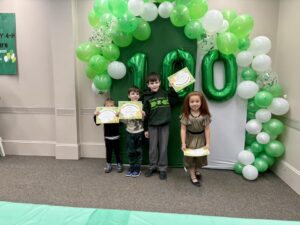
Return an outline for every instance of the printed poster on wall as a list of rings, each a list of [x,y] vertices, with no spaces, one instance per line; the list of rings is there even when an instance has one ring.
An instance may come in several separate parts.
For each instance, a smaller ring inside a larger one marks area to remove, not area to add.
[[[16,29],[15,14],[13,13],[0,13],[0,75],[15,74],[16,74],[17,70],[17,66],[16,61],[17,63],[16,46]]]

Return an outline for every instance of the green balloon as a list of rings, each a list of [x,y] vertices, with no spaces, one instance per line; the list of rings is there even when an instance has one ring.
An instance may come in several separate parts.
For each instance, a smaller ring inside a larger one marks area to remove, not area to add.
[[[95,0],[93,8],[96,14],[99,16],[105,13],[109,12],[108,5],[108,1],[106,0]]]
[[[189,21],[190,20],[190,16],[188,7],[182,4],[178,5],[176,5],[174,9],[172,11],[170,16],[171,22],[174,26],[179,27],[185,26]]]
[[[191,0],[175,0],[176,5],[188,5]]]
[[[142,53],[137,53],[133,55],[127,63],[128,71],[133,77],[133,85],[137,87],[142,90],[144,90],[146,87],[145,77],[147,73],[147,59],[146,54]]]
[[[229,32],[224,32],[219,34],[218,33],[217,40],[217,46],[220,52],[221,52],[228,55],[230,54],[234,54],[238,49],[238,38],[233,33]]]
[[[112,79],[111,78],[108,74],[104,73],[105,74],[98,75],[94,77],[93,82],[95,86],[98,90],[103,92],[110,89],[112,83]]]
[[[241,73],[242,79],[245,80],[256,81],[258,76],[256,72],[251,68],[248,67],[247,69],[247,67],[243,69]]]
[[[258,158],[260,157],[256,158],[253,164],[261,174],[262,173],[264,172],[268,169],[269,165],[268,165],[267,161],[262,158]]]
[[[204,16],[208,9],[208,5],[207,0],[190,0],[187,5],[191,19],[194,20],[198,19]]]
[[[247,50],[250,46],[250,41],[249,37],[243,37],[245,38],[240,38],[239,40],[239,44],[238,48],[243,51]]]
[[[102,14],[100,17],[100,25],[105,26],[103,27],[108,27],[112,25],[113,24],[117,24],[117,18],[113,15],[109,13],[104,13],[106,14]]]
[[[270,167],[274,164],[275,160],[274,158],[268,155],[264,152],[260,154],[259,155],[258,157],[265,160],[268,164],[269,168]]]
[[[274,97],[281,97],[283,94],[283,90],[281,85],[277,83],[270,86],[267,86],[263,87],[263,90],[270,92],[273,96]]]
[[[284,125],[280,120],[276,119],[270,119],[270,120],[263,124],[263,130],[269,134],[273,136],[275,136],[279,135],[283,132],[285,127],[284,126]]]
[[[138,26],[138,22],[137,18],[130,13],[126,12],[128,13],[126,13],[119,17],[118,21],[119,27],[120,30],[126,33],[130,33],[136,30],[137,26]]]
[[[255,119],[255,113],[253,112],[248,111],[247,114],[247,121],[252,120],[250,119]]]
[[[93,80],[97,73],[97,72],[88,66],[86,66],[85,71],[86,75],[89,79]]]
[[[285,151],[285,147],[284,146],[280,141],[277,140],[274,140],[270,141],[267,145],[266,143],[265,150],[266,154],[267,154],[272,157],[279,157],[283,155]]]
[[[126,13],[127,11],[127,2],[124,0],[108,0],[108,8],[110,12],[114,15],[118,17],[120,17]]]
[[[258,105],[260,107],[267,107],[271,105],[273,98],[272,94],[269,92],[265,91],[261,91],[259,92],[255,95],[255,96],[254,100],[257,106]]]
[[[202,39],[206,36],[204,28],[202,26],[201,22],[197,20],[192,21],[188,22],[184,29],[184,32],[186,36],[190,39]]]
[[[112,35],[112,39],[115,44],[120,47],[126,47],[130,45],[132,41],[133,37],[132,38],[132,34],[121,32],[123,31],[119,31],[117,32]]]
[[[112,44],[107,45],[102,48],[102,53],[105,58],[110,61],[114,61],[118,59],[120,55],[120,51],[118,47],[118,46],[114,45],[116,44],[110,43]]]
[[[87,42],[79,45],[76,50],[76,56],[81,60],[86,62],[89,61],[92,56],[100,53],[100,51],[94,44]]]
[[[247,111],[255,113],[256,111],[260,109],[261,108],[257,105],[256,104],[254,100],[254,98],[252,98],[248,100],[247,107]]]
[[[100,26],[100,22],[99,18],[95,12],[93,11],[95,10],[91,10],[88,15],[88,19],[89,23],[92,27],[96,27]]]
[[[98,74],[101,73],[102,73],[107,69],[108,63],[108,62],[103,56],[99,55],[95,55],[91,57],[88,63],[88,65],[91,69],[95,70]]]
[[[237,17],[237,13],[233,10],[226,10],[222,12],[223,16],[223,18],[227,20],[229,24],[229,26],[236,17]]]
[[[237,36],[239,38],[243,38],[248,36],[251,32],[253,28],[254,24],[254,22],[252,16],[248,15],[241,15],[239,16],[238,16],[233,20],[231,25],[230,26],[230,32],[231,32]]]
[[[149,23],[140,18],[138,18],[138,24],[136,29],[133,33],[133,37],[138,40],[140,41],[144,41],[148,39],[150,37],[151,33],[151,29]]]
[[[248,134],[250,133],[246,132],[245,139],[245,143],[248,147],[250,145],[255,141],[256,141],[256,135]]]
[[[251,151],[256,153],[256,156],[259,152],[260,154],[264,149],[264,145],[261,144],[256,141],[254,141],[251,145],[250,147]]]
[[[234,169],[235,173],[240,174],[242,174],[242,171],[244,167],[244,165],[239,162],[236,162],[234,165]]]

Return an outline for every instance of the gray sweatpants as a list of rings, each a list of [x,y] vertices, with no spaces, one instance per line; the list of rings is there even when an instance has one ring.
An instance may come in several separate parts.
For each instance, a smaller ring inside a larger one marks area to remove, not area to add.
[[[148,127],[149,135],[149,153],[150,169],[153,170],[157,169],[160,171],[166,171],[167,169],[168,161],[167,150],[169,135],[169,124],[165,124],[167,125],[157,126],[150,126]]]

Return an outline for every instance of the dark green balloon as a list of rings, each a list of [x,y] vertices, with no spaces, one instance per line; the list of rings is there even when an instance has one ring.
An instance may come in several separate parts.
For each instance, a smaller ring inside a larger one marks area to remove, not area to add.
[[[245,38],[240,38],[239,40],[239,44],[238,48],[243,51],[247,50],[250,46],[250,41],[249,37],[243,37]]]
[[[260,107],[255,104],[257,103],[255,103],[253,98],[251,99],[249,99],[248,102],[247,107],[247,111],[255,113],[256,111],[260,109]]]
[[[255,116],[255,113],[253,112],[248,111],[247,114],[247,121],[257,118]]]
[[[261,173],[265,172],[268,168],[269,166],[267,162],[267,161],[262,158],[257,157],[254,162],[253,164],[257,169],[260,173]]]
[[[261,144],[256,141],[254,141],[251,145],[250,147],[251,151],[256,153],[257,154],[263,151],[264,149],[264,145]]]
[[[236,60],[234,55],[225,55],[221,53],[217,50],[212,50],[207,53],[204,57],[202,61],[202,88],[207,98],[216,101],[225,101],[229,99],[234,96],[236,91],[237,85],[237,67]],[[219,89],[215,87],[214,80],[214,62],[219,61],[223,62],[225,70],[225,83],[223,88]]]
[[[257,80],[257,76],[258,76],[256,72],[251,68],[247,68],[247,67],[243,69],[241,73],[242,79],[245,80],[255,81],[254,82]]]
[[[268,155],[264,152],[262,152],[258,157],[265,160],[268,164],[269,168],[270,167],[275,163],[275,159],[272,157]]]
[[[128,60],[127,65],[129,73],[133,75],[133,80],[134,84],[132,84],[142,90],[144,90],[146,87],[146,83],[144,77],[146,76],[147,72],[147,58],[145,54],[143,53],[136,53],[135,55],[131,57],[129,61]]]
[[[284,146],[280,141],[276,140],[274,140],[270,141],[267,145],[266,143],[265,150],[265,151],[269,156],[274,157],[279,157],[283,155],[285,151],[285,147]]]
[[[256,135],[248,134],[250,133],[246,132],[245,139],[245,144],[247,145],[251,145],[255,140],[256,142]]]
[[[244,165],[239,162],[236,162],[234,165],[234,169],[235,173],[240,174],[242,174],[242,171],[244,167]]]

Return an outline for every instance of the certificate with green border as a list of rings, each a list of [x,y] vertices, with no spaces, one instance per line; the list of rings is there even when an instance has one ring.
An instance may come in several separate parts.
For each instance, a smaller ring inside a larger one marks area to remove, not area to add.
[[[140,101],[119,101],[118,103],[119,107],[119,111],[120,115],[119,114],[120,119],[142,119],[142,102]]]
[[[189,149],[187,148],[184,152],[184,156],[193,157],[200,157],[209,155],[210,153],[209,149],[205,147],[197,149]]]
[[[169,82],[172,86],[176,92],[177,92],[183,89],[191,84],[195,82],[195,80],[191,73],[190,72],[187,67],[185,67],[172,75],[168,77]]]
[[[119,117],[117,116],[118,110],[118,108],[116,107],[97,107],[96,110],[97,111],[100,113],[96,118],[96,124],[116,123],[119,123]]]

